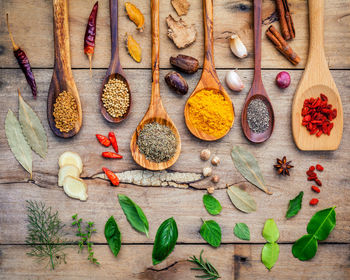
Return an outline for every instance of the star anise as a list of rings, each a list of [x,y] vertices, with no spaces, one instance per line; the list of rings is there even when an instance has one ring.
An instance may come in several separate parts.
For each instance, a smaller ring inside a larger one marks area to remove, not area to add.
[[[293,168],[295,166],[290,165],[291,161],[286,162],[288,161],[287,160],[285,156],[281,160],[277,158],[277,164],[273,166],[277,169],[278,174],[285,175],[290,175],[289,169]]]

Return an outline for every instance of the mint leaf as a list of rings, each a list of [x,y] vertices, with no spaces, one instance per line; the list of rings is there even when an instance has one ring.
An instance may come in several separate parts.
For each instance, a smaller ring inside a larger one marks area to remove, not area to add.
[[[239,238],[239,239],[244,240],[250,241],[250,232],[248,226],[244,223],[236,223],[236,224],[234,228],[234,235]]]
[[[288,219],[296,215],[300,210],[302,206],[303,192],[302,190],[295,198],[289,201],[289,206],[286,214],[286,218]]]

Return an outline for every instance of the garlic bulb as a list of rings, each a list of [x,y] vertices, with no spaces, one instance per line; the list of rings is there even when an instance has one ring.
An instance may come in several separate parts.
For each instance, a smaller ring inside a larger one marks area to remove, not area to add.
[[[236,71],[232,70],[231,70],[227,72],[225,78],[226,83],[229,88],[234,91],[241,91],[244,87],[244,85],[241,80],[239,76]]]
[[[247,50],[245,46],[237,34],[233,34],[230,38],[229,40],[230,46],[231,51],[239,58],[244,58],[248,55]]]

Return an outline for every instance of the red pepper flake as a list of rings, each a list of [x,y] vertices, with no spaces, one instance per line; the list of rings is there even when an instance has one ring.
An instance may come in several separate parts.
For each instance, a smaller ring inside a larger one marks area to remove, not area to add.
[[[314,192],[319,193],[320,193],[320,189],[316,186],[313,185],[311,188]]]
[[[103,167],[102,169],[113,185],[118,186],[119,184],[119,179],[115,173],[111,171],[107,168]]]
[[[123,157],[123,156],[113,152],[102,152],[102,157],[106,158],[115,159],[122,159]]]
[[[316,168],[317,170],[322,172],[324,169],[322,165],[318,164],[317,163]]]
[[[334,125],[331,121],[336,118],[337,114],[337,109],[332,109],[332,105],[328,104],[328,100],[327,96],[322,93],[321,92],[320,97],[307,99],[304,100],[304,104],[301,113],[302,117],[302,126],[305,126],[311,135],[315,134],[317,138],[324,134],[330,135],[331,130],[333,129]]]
[[[115,134],[113,133],[115,132],[109,132],[108,136],[111,143],[116,153],[120,152],[119,151],[119,150]]]
[[[96,137],[97,139],[100,143],[101,144],[106,147],[109,147],[111,143],[109,139],[107,137],[100,134],[96,134]]]
[[[314,198],[310,200],[309,204],[313,206],[318,204],[319,200],[316,198]]]

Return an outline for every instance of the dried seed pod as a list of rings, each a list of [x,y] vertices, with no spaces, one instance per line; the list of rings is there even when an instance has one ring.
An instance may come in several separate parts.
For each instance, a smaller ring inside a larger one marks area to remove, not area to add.
[[[170,72],[165,76],[165,80],[168,86],[176,92],[177,94],[182,95],[186,94],[188,91],[188,85],[184,78],[178,73],[174,71],[171,72]]]
[[[127,49],[131,57],[137,62],[141,62],[142,56],[142,51],[140,46],[131,35],[127,35],[127,38],[126,43]]]
[[[125,8],[129,18],[132,21],[136,24],[137,28],[140,32],[142,32],[144,28],[144,16],[141,12],[136,6],[129,2],[126,2],[125,4]]]
[[[244,58],[248,55],[247,50],[245,46],[237,34],[233,34],[230,38],[229,40],[230,46],[231,51],[239,58]]]
[[[171,58],[170,56],[170,64],[179,70],[186,73],[191,74],[196,73],[199,67],[199,62],[196,58],[189,56],[180,54],[176,57],[172,56]]]

